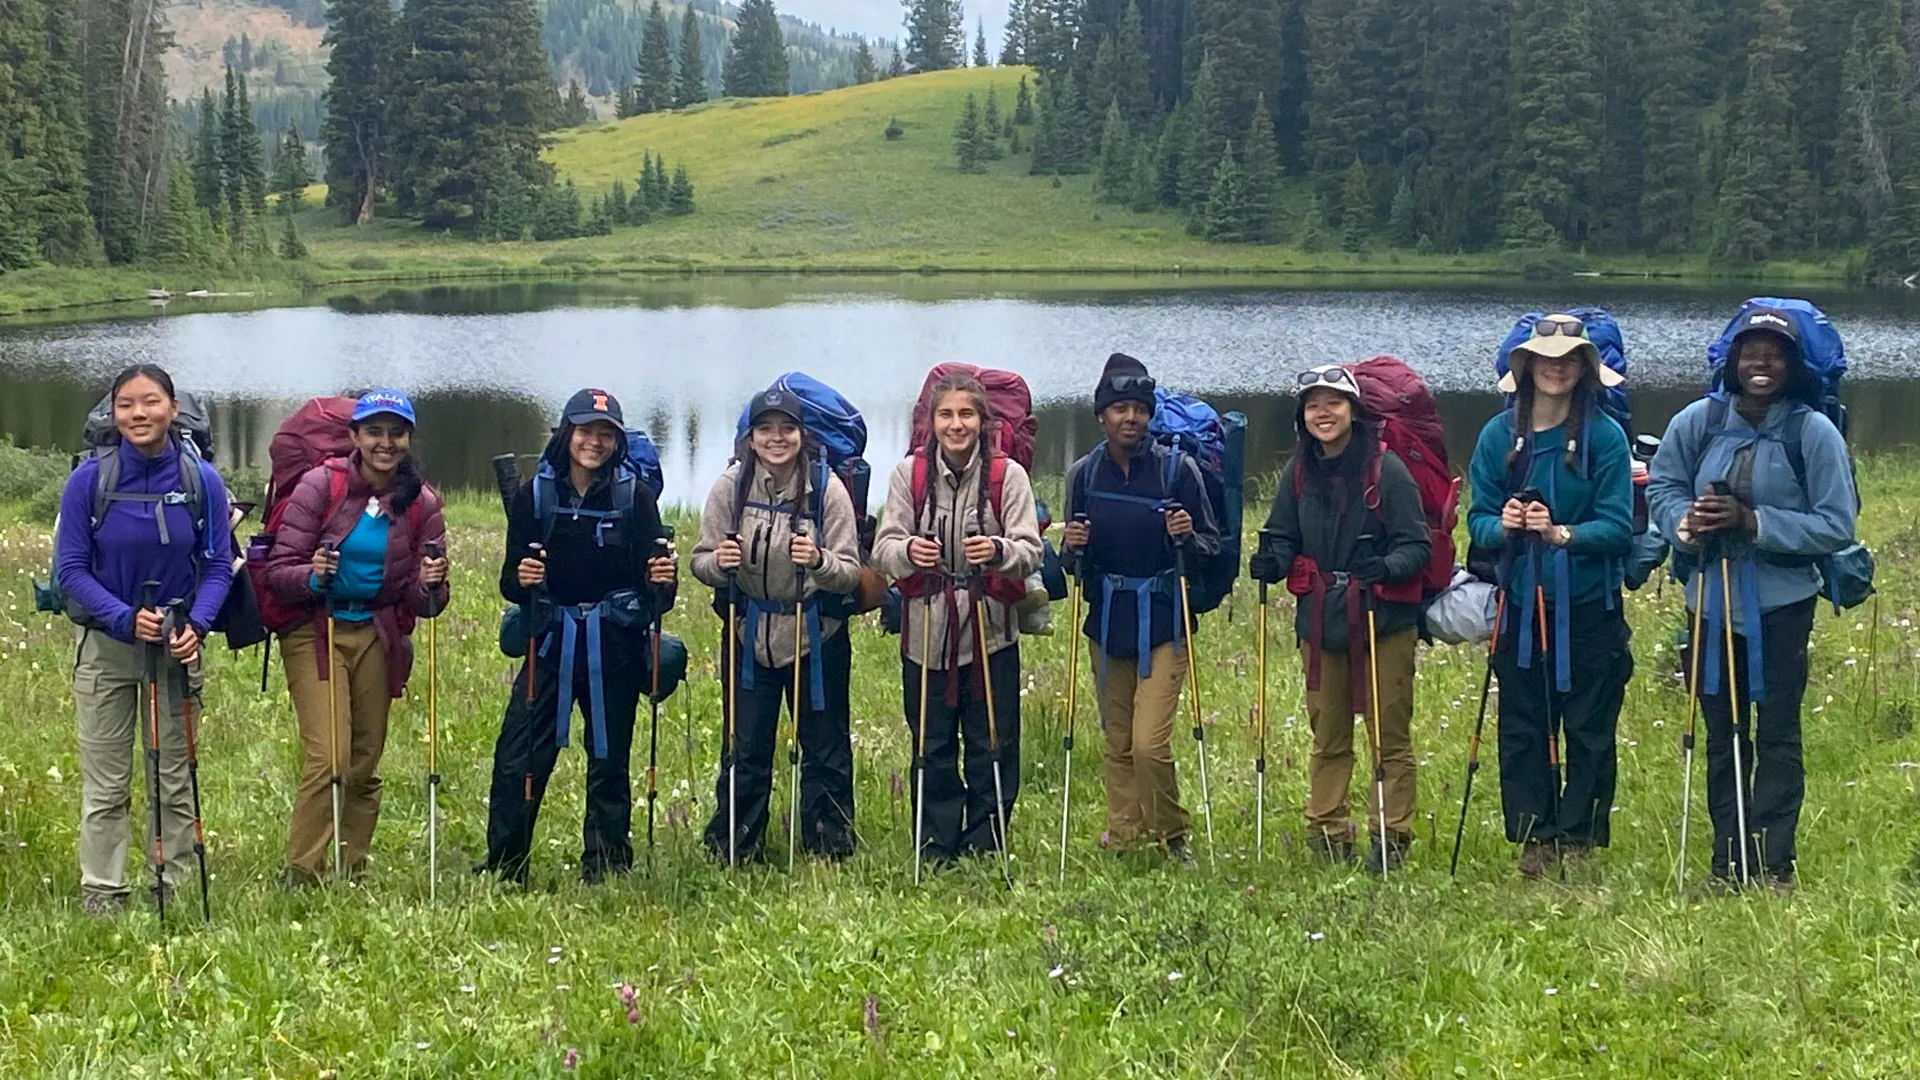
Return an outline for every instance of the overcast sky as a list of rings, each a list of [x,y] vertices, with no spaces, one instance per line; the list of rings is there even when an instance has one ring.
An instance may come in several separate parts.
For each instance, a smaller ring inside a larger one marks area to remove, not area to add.
[[[779,12],[845,32],[857,32],[870,37],[899,38],[903,36],[904,7],[898,0],[774,0]],[[963,0],[970,51],[976,20],[983,20],[991,58],[997,62],[1007,9],[1005,0]]]

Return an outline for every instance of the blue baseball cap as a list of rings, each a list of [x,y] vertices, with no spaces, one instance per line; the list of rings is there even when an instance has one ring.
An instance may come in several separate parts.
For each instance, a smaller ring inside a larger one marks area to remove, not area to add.
[[[397,390],[372,390],[358,398],[350,418],[351,423],[359,423],[377,414],[388,413],[398,416],[411,425],[417,424],[414,408],[408,398]]]

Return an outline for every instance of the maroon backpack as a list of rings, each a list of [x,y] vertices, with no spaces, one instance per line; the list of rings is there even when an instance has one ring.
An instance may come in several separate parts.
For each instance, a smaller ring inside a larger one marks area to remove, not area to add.
[[[1420,595],[1401,598],[1410,602],[1425,599],[1445,590],[1451,582],[1456,554],[1454,539],[1461,481],[1452,474],[1439,415],[1431,392],[1419,375],[1405,362],[1392,356],[1380,356],[1348,366],[1359,386],[1366,409],[1375,420],[1382,447],[1393,452],[1407,468],[1418,489],[1429,532],[1431,551],[1428,565],[1419,577],[1407,583],[1409,595],[1416,581]],[[1367,482],[1371,506],[1378,508],[1378,456]]]

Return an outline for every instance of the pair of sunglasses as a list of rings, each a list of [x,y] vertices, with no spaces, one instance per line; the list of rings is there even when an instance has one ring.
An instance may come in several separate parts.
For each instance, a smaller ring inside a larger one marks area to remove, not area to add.
[[[1119,375],[1108,380],[1108,386],[1117,392],[1122,393],[1137,392],[1151,394],[1157,389],[1156,381],[1151,376]]]
[[[1537,321],[1533,327],[1532,336],[1540,338],[1552,337],[1557,335],[1574,338],[1586,338],[1586,330],[1581,320],[1568,316],[1546,316]]]
[[[1303,392],[1314,387],[1325,386],[1356,394],[1358,393],[1358,387],[1350,371],[1343,367],[1334,366],[1301,372],[1297,377],[1297,387]]]

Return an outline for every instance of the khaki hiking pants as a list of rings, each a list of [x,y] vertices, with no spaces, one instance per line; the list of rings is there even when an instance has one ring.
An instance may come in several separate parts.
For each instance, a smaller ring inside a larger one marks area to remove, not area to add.
[[[120,642],[101,630],[77,628],[74,686],[82,793],[78,847],[82,895],[128,896],[127,859],[131,831],[132,775],[138,759],[143,788],[148,784],[144,751],[150,744],[145,677],[146,646]],[[160,723],[160,791],[165,879],[170,890],[178,888],[198,871],[192,867],[192,806],[182,714],[183,693],[198,690],[199,665],[187,676],[192,686],[182,687],[183,668],[163,651],[158,663]],[[138,826],[143,864],[152,866],[152,811],[144,806]]]
[[[304,761],[294,805],[287,859],[290,868],[317,880],[329,875],[332,834],[332,757],[336,747],[343,781],[341,819],[342,859],[349,874],[363,872],[382,801],[378,768],[385,745],[390,704],[386,659],[372,622],[333,621],[332,669],[336,711],[329,733],[329,684],[321,679],[316,654],[316,629],[310,623],[284,636],[281,645],[289,692],[295,706]]]
[[[1152,650],[1150,676],[1140,678],[1134,661],[1095,657],[1095,663],[1106,666],[1099,699],[1105,736],[1104,756],[1108,830],[1113,843],[1122,846],[1142,842],[1161,842],[1185,836],[1190,825],[1188,812],[1180,806],[1171,742],[1180,708],[1180,692],[1188,672],[1188,654],[1168,642]]]
[[[1371,717],[1356,717],[1350,696],[1348,658],[1346,653],[1322,652],[1319,691],[1306,693],[1313,742],[1309,764],[1309,794],[1305,812],[1309,828],[1328,834],[1337,840],[1349,837],[1353,830],[1349,809],[1349,791],[1354,770],[1356,737],[1371,743]],[[1384,763],[1387,830],[1395,839],[1410,840],[1413,835],[1416,792],[1416,768],[1410,733],[1414,702],[1413,685],[1417,631],[1413,628],[1379,639],[1377,646],[1381,759]],[[1379,805],[1370,768],[1365,783],[1369,814],[1367,825],[1359,831],[1378,835]],[[1300,647],[1304,667],[1311,653],[1304,643]]]

